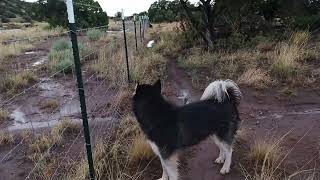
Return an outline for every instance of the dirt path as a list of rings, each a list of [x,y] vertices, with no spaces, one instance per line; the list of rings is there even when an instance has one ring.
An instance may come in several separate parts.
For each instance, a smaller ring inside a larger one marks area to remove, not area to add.
[[[205,180],[236,179],[240,179],[241,177],[238,172],[233,170],[229,175],[225,176],[221,176],[219,173],[221,166],[213,163],[218,156],[218,150],[213,143],[208,139],[200,144],[187,150],[183,153],[182,158],[186,162],[181,162],[184,164],[182,170],[183,174],[182,179],[185,180]],[[177,66],[177,62],[172,58],[168,62],[167,66],[168,74],[168,80],[166,88],[166,91],[170,90],[174,94],[168,93],[164,95],[169,95],[169,99],[180,105],[184,104],[183,103],[182,96],[186,95],[190,98],[192,102],[199,100],[202,92],[193,89],[192,84],[188,75],[184,70]]]
[[[243,121],[242,128],[245,132],[247,138],[253,140],[261,138],[273,139],[275,140],[290,131],[281,144],[285,152],[290,151],[282,166],[286,167],[284,171],[290,173],[297,171],[301,166],[305,169],[317,167],[320,162],[319,151],[320,153],[320,107],[319,109],[320,96],[319,91],[312,89],[297,89],[295,97],[287,97],[279,96],[279,88],[258,91],[245,87],[241,87],[243,94],[243,99],[240,106],[241,117]],[[182,180],[221,180],[234,180],[243,179],[240,170],[239,165],[244,156],[235,150],[233,158],[233,163],[231,173],[223,177],[219,173],[221,166],[213,163],[218,154],[218,150],[210,140],[207,140],[185,152],[183,156],[186,166],[182,169],[183,173]],[[168,62],[168,80],[166,83],[164,95],[177,104],[182,105],[181,95],[186,94],[194,101],[196,101],[200,98],[202,91],[193,90],[190,78],[185,71],[178,66],[175,60],[172,57]]]

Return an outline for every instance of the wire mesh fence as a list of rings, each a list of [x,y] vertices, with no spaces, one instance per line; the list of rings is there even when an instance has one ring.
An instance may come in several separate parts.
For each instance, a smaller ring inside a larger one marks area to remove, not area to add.
[[[11,120],[2,124],[0,138],[2,143],[6,144],[4,149],[0,151],[0,163],[4,165],[18,162],[23,151],[24,162],[20,165],[23,169],[23,179],[78,179],[89,178],[88,166],[84,140],[85,135],[82,130],[82,120],[80,102],[76,86],[74,63],[67,63],[58,69],[52,69],[50,65],[51,61],[50,56],[38,66],[20,66],[21,70],[14,71],[15,75],[31,71],[37,77],[26,85],[11,89],[2,92],[0,98],[0,110],[4,109],[8,111]],[[97,162],[102,151],[101,147],[109,144],[114,137],[113,130],[121,123],[121,119],[127,118],[130,95],[127,76],[131,76],[132,80],[139,80],[140,76],[147,74],[147,69],[141,69],[137,67],[144,63],[140,59],[144,50],[144,42],[138,42],[137,33],[141,27],[146,34],[147,26],[140,21],[136,23],[125,20],[124,29],[115,31],[104,26],[75,30],[79,40],[78,45],[80,50],[85,43],[84,49],[90,50],[80,54],[80,63],[82,70],[83,82],[85,95],[92,148],[93,154],[94,166],[98,167],[95,173],[98,178],[105,177],[100,170],[101,162]],[[41,46],[45,43],[49,44],[43,57],[48,57],[53,52],[54,40],[65,39],[72,30],[57,34],[21,39],[14,39],[0,43],[6,45],[24,42]],[[97,29],[101,34],[97,41],[91,41],[87,34],[82,33]],[[35,56],[32,60],[36,61],[40,58]],[[6,72],[11,78],[12,72]],[[69,53],[70,49],[64,50]],[[124,43],[125,37],[127,46]],[[140,27],[135,25],[140,23]],[[124,37],[123,33],[128,33]],[[127,55],[125,50],[127,48]]]

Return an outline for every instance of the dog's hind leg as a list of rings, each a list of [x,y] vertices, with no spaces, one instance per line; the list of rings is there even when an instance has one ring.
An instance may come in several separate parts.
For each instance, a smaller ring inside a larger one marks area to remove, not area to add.
[[[224,163],[225,159],[225,154],[223,146],[223,142],[221,142],[215,135],[213,136],[212,137],[212,138],[215,144],[218,146],[219,150],[219,157],[214,161],[219,164],[220,164]]]
[[[220,171],[221,174],[225,174],[230,172],[230,168],[232,159],[232,154],[233,148],[232,150],[232,145],[231,145],[226,142],[221,143],[224,145],[222,146],[225,154],[225,161],[221,170]]]

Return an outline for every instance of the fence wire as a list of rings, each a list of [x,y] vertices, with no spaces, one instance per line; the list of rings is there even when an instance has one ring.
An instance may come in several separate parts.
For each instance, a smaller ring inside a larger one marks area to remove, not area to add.
[[[105,133],[104,127],[108,126],[108,130],[113,129],[117,125],[112,121],[123,116],[119,110],[121,105],[117,102],[114,102],[116,98],[115,97],[121,96],[122,87],[115,86],[116,82],[112,82],[107,76],[101,78],[98,71],[95,71],[87,76],[84,82],[85,89],[89,95],[86,96],[87,103],[88,107],[89,123],[91,130],[92,147],[95,149],[97,144],[100,140],[110,138],[111,133]],[[79,103],[78,93],[75,92],[68,97],[64,97],[57,107],[51,110],[44,115],[41,113],[44,123],[48,123],[46,127],[41,127],[41,132],[37,130],[35,124],[42,121],[35,121],[30,117],[26,123],[31,125],[25,129],[32,129],[32,137],[23,137],[0,159],[0,163],[5,163],[17,152],[26,145],[28,145],[32,139],[36,139],[51,132],[52,128],[59,124],[63,118],[71,118],[80,113],[66,115],[61,112],[61,108],[69,105],[76,100]],[[59,158],[57,158],[57,161],[51,175],[46,179],[61,179],[63,175],[61,171],[63,171],[63,164],[69,159],[75,162],[80,162],[83,157],[85,149],[83,145],[84,143],[82,139],[83,131],[81,130],[72,136],[72,140],[64,143],[64,147]],[[16,104],[26,95],[32,95],[33,90],[39,87],[39,85],[46,82],[48,78],[55,79],[58,74],[62,73],[73,65],[73,63],[57,71],[50,73],[46,79],[42,79],[17,93],[9,92],[10,96],[5,99],[1,100],[0,108],[8,107],[13,105],[18,107],[14,109],[21,109],[25,104]],[[42,162],[54,152],[58,142],[53,142],[39,157],[37,161],[33,162],[33,166],[27,174],[25,179],[35,179],[37,170],[42,167]],[[66,36],[71,32],[69,30],[61,33],[21,39],[15,39],[0,42],[0,46],[2,44],[7,45],[22,42],[34,42],[38,40],[46,40]],[[98,55],[103,50],[109,48],[114,45],[107,43],[94,48],[91,52],[81,57],[81,62],[82,66],[97,61],[93,55]],[[78,29],[76,33],[81,33],[90,30],[107,28],[107,26],[101,26],[97,27],[84,29]],[[37,72],[43,68],[46,64],[45,62],[43,65],[28,70],[35,72]],[[111,49],[106,52],[111,54],[106,57],[108,58],[116,58],[113,54],[114,46]],[[59,136],[63,136],[68,127],[64,127],[59,134]],[[72,151],[80,142],[82,144],[81,148],[78,148],[76,152]],[[87,90],[86,86],[93,81],[93,88]],[[118,41],[123,42],[121,31],[119,33]],[[80,124],[77,116],[76,118],[71,121]],[[123,58],[123,67],[125,70],[125,61]],[[75,81],[75,77],[73,76],[71,81]],[[52,120],[58,121],[55,123],[51,123]],[[137,51],[134,49],[129,49],[129,51]],[[130,31],[128,28],[124,31]],[[82,4],[84,6],[88,5]]]

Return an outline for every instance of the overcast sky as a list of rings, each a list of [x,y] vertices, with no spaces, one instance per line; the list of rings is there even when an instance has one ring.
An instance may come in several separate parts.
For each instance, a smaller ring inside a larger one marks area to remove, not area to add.
[[[124,9],[125,15],[131,15],[134,13],[138,13],[143,11],[147,11],[151,4],[157,0],[96,0],[94,1],[98,1],[104,11],[106,11],[109,16],[114,16],[116,12],[121,11],[121,9]],[[24,0],[30,2],[34,2],[37,0]],[[191,0],[191,2],[196,2],[199,0]]]

